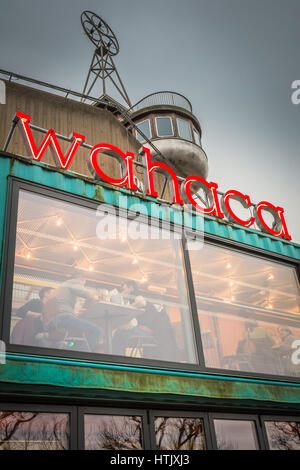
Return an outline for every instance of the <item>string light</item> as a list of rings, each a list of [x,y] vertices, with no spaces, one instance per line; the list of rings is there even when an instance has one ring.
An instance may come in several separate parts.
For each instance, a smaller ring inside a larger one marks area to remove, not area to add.
[[[229,263],[227,263],[226,268],[229,269],[231,268],[231,264]]]

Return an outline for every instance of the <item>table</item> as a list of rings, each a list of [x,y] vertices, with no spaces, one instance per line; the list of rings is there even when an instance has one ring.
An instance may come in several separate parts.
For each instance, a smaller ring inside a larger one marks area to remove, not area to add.
[[[89,321],[102,325],[104,321],[105,337],[107,341],[107,345],[108,353],[111,354],[112,352],[112,332],[113,328],[125,323],[129,322],[133,318],[137,318],[140,314],[144,313],[143,310],[137,309],[129,306],[117,304],[106,302],[99,302],[86,309],[86,311],[79,317]]]

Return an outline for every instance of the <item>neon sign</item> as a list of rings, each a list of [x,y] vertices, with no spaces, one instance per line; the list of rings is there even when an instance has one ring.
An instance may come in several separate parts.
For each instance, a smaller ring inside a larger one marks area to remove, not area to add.
[[[291,240],[285,221],[283,208],[274,205],[266,201],[259,202],[254,208],[254,215],[245,220],[237,216],[230,204],[231,199],[237,201],[245,208],[250,208],[252,204],[249,196],[235,190],[229,190],[219,198],[217,191],[217,183],[207,181],[196,175],[188,176],[181,187],[174,171],[164,163],[151,161],[150,149],[143,147],[146,160],[146,170],[148,184],[147,195],[157,198],[158,194],[155,190],[153,176],[153,172],[158,169],[166,171],[169,175],[174,196],[173,203],[183,205],[185,200],[190,202],[197,211],[205,215],[211,215],[221,218],[226,217],[228,221],[250,228],[255,222],[260,230],[276,237]],[[131,190],[138,190],[133,173],[133,162],[135,155],[129,151],[125,153],[113,144],[101,143],[96,145],[91,149],[89,161],[92,169],[101,179],[113,185]],[[28,151],[34,159],[40,161],[47,148],[50,147],[56,165],[63,169],[68,168],[80,144],[85,141],[85,136],[72,132],[73,140],[66,156],[64,156],[54,130],[50,128],[38,149],[35,142],[29,124],[32,117],[17,111],[18,123]],[[103,151],[116,157],[126,170],[123,178],[117,179],[109,176],[103,172],[99,163]],[[191,186],[194,182],[204,190],[210,207],[203,207],[192,197]],[[262,212],[267,212],[272,215],[274,221],[271,228],[267,223]]]

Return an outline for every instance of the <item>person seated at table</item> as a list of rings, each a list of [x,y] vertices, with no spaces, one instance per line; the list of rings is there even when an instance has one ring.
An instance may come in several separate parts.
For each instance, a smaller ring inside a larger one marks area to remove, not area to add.
[[[279,327],[277,331],[279,338],[279,344],[275,345],[272,349],[277,355],[279,360],[278,365],[279,365],[278,369],[278,373],[289,375],[289,374],[294,375],[298,375],[300,372],[300,366],[292,363],[292,355],[294,351],[292,347],[293,342],[300,339],[295,336],[289,328],[285,327]]]
[[[274,362],[272,352],[272,346],[274,345],[274,341],[266,329],[258,325],[257,320],[247,320],[245,324],[246,331],[243,339],[238,343],[237,354],[244,354],[249,356],[249,361],[254,371],[269,373],[274,373]]]
[[[56,341],[59,339],[59,331],[63,335],[68,333],[69,335],[74,332],[76,334],[85,334],[90,350],[94,352],[98,352],[99,344],[99,340],[102,334],[101,328],[96,324],[81,318],[75,313],[75,306],[78,298],[83,298],[89,302],[93,302],[94,297],[85,286],[85,280],[80,273],[76,273],[72,278],[62,283],[55,293],[52,304],[52,310],[45,320],[48,333],[47,342],[49,339],[49,335],[55,336],[55,332],[57,332]],[[42,337],[38,339],[42,341]]]
[[[158,311],[156,307],[150,302],[146,300],[139,292],[138,284],[132,280],[128,280],[123,283],[121,292],[125,303],[128,302],[130,306],[140,310],[139,314],[129,322],[123,325],[116,330],[112,342],[114,354],[122,355],[126,355],[126,350],[132,343],[132,339],[145,338],[146,340],[150,338],[154,340],[153,347],[147,350],[147,358],[158,359],[166,361],[179,361],[179,353],[171,323],[167,314],[164,310]]]
[[[11,335],[11,342],[15,344],[36,345],[36,335],[43,331],[43,317],[45,306],[49,300],[55,295],[55,289],[51,287],[43,287],[39,292],[39,298],[34,298],[30,300],[18,309],[16,311],[16,316],[21,317],[21,318],[15,326]]]

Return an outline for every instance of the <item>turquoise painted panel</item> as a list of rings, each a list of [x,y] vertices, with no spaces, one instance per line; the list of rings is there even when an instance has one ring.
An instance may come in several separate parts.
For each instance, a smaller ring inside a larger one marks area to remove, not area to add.
[[[10,383],[17,383],[41,385],[50,385],[58,387],[81,388],[123,391],[129,393],[134,392],[152,394],[167,394],[224,399],[267,401],[285,403],[289,403],[299,407],[300,397],[300,388],[295,384],[284,384],[257,380],[210,376],[206,374],[157,370],[127,366],[92,363],[56,358],[24,356],[15,354],[8,356],[6,364],[0,367],[0,381]]]

